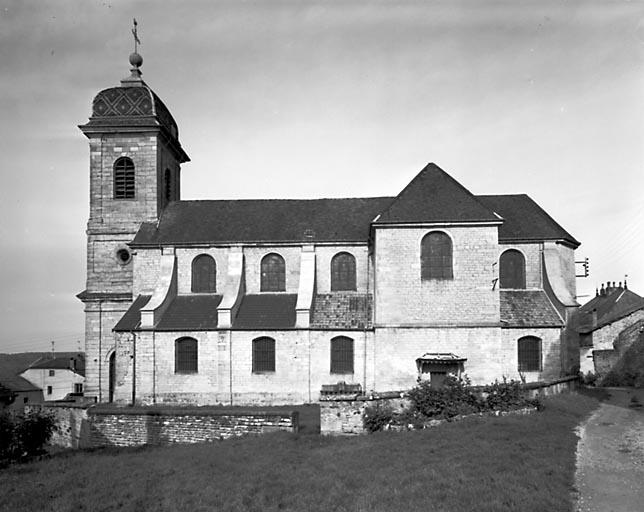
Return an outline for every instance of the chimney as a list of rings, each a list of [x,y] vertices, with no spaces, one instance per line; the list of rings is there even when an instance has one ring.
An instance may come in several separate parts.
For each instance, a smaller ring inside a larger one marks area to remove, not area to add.
[[[605,288],[604,287],[604,283],[601,284],[600,294],[601,296],[605,296],[606,294]]]

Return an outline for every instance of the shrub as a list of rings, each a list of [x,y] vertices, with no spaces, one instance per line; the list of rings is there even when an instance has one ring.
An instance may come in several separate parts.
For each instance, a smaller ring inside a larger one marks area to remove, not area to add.
[[[0,462],[4,463],[28,458],[42,453],[44,446],[49,440],[56,429],[56,423],[53,416],[39,412],[32,412],[13,418],[7,414],[0,414]]]
[[[433,388],[429,381],[420,381],[417,386],[410,391],[408,395],[411,402],[411,410],[427,418],[441,418],[448,419],[458,415],[470,414],[481,411],[481,400],[473,390],[467,377],[459,378],[448,376],[445,380],[441,388]]]
[[[581,384],[589,386],[594,386],[598,378],[597,374],[591,371],[589,371],[584,375],[581,371],[579,374]]]
[[[505,411],[522,407],[529,405],[529,401],[525,396],[520,382],[513,380],[508,381],[504,378],[502,382],[497,381],[484,387],[483,391],[485,398],[485,410],[498,410]]]
[[[374,432],[384,430],[386,426],[391,425],[394,421],[396,416],[391,405],[377,403],[373,406],[366,406],[363,418],[363,425],[368,432]]]

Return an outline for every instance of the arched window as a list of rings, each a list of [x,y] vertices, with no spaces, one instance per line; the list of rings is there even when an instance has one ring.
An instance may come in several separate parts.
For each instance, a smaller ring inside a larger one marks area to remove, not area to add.
[[[500,288],[522,289],[526,289],[525,259],[522,253],[518,250],[510,249],[502,253],[499,262],[499,274]]]
[[[344,336],[339,336],[332,339],[330,347],[331,351],[331,359],[330,372],[337,374],[348,374],[354,372],[354,343],[352,339]]]
[[[284,260],[280,255],[273,253],[264,256],[261,262],[261,276],[260,291],[271,292],[276,292],[285,291],[285,264]]]
[[[129,199],[135,197],[135,168],[131,159],[126,157],[120,157],[114,164],[114,199]]]
[[[252,341],[252,373],[263,372],[275,372],[275,340],[268,337],[261,337]]]
[[[438,279],[453,279],[452,254],[452,243],[451,239],[447,234],[437,231],[433,231],[424,236],[421,242],[421,276],[422,280]]]
[[[541,342],[539,338],[532,336],[527,336],[519,339],[518,342],[518,370],[521,372],[542,371]]]
[[[194,293],[216,293],[216,263],[213,257],[206,254],[201,254],[193,259],[192,264],[192,268],[191,291]]]
[[[198,369],[198,345],[196,339],[186,337],[184,338],[180,338],[175,341],[175,373],[197,373]]]
[[[171,171],[167,168],[164,173],[164,193],[166,202],[168,202],[172,201],[172,190]]]
[[[346,252],[342,252],[335,255],[331,261],[331,291],[356,291],[356,261],[354,256]]]

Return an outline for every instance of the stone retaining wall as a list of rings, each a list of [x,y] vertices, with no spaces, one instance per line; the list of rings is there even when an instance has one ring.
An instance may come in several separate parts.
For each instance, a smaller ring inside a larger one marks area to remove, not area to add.
[[[352,395],[341,395],[321,397],[320,402],[320,433],[328,435],[349,435],[366,433],[363,424],[365,409],[376,405],[392,408],[396,412],[401,412],[408,405],[409,401],[406,397],[406,392],[390,392],[364,396]],[[538,396],[548,396],[573,391],[578,387],[578,377],[567,377],[548,382],[525,384],[525,391],[528,398],[534,398]],[[533,411],[529,408],[512,413],[521,414]],[[432,420],[437,423],[441,420]],[[492,415],[497,413],[492,411]]]
[[[28,408],[30,410],[38,410],[55,416],[58,428],[50,441],[51,445],[72,448],[84,448],[106,446],[132,446],[206,442],[250,434],[259,434],[277,431],[297,432],[299,428],[299,415],[297,411],[283,410],[274,411],[263,409],[219,408],[197,407],[193,408],[181,407],[128,407],[45,404]]]

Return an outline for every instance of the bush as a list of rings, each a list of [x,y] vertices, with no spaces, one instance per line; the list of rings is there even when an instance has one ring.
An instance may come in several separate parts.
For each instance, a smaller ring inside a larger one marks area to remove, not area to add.
[[[31,458],[44,452],[44,445],[48,442],[56,428],[55,418],[51,415],[39,412],[31,412],[13,418],[7,414],[0,414],[0,462],[4,463]]]
[[[391,406],[378,403],[375,406],[366,406],[363,418],[363,425],[368,432],[374,432],[383,430],[394,422],[396,416]]]
[[[580,382],[581,384],[589,386],[594,386],[598,378],[597,374],[591,371],[588,371],[585,375],[581,372],[579,372]]]
[[[492,384],[485,386],[482,391],[483,391],[485,410],[498,410],[505,411],[530,405],[530,401],[525,396],[520,382],[513,380],[508,381],[504,378],[502,382],[496,381]]]
[[[448,376],[445,380],[441,388],[433,388],[429,381],[420,381],[417,386],[410,391],[408,395],[411,402],[411,410],[426,418],[448,419],[460,415],[475,413],[481,410],[481,399],[473,390],[467,377],[459,378]]]

